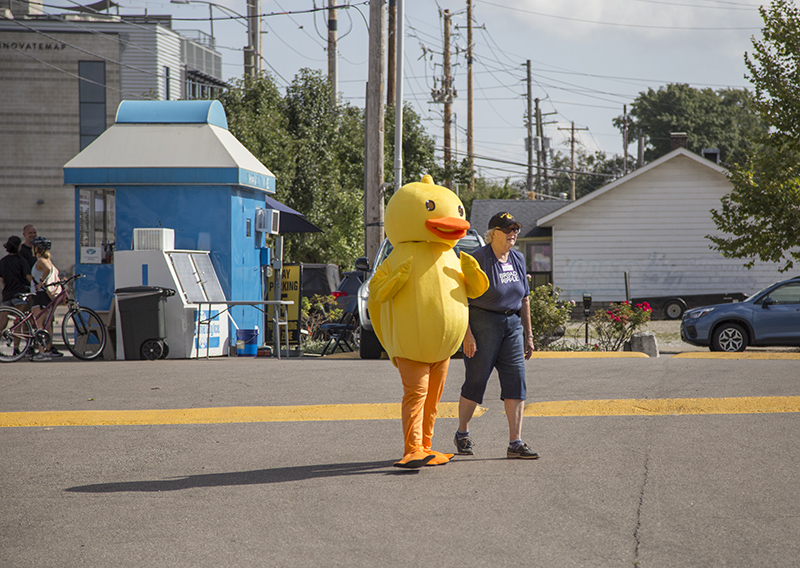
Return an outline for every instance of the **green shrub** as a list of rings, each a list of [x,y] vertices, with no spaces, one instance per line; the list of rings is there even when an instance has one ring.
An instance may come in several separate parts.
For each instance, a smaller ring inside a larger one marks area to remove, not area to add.
[[[560,300],[561,289],[548,284],[535,288],[530,294],[531,326],[534,344],[537,350],[547,349],[550,344],[563,336],[566,325],[570,319],[571,313],[575,303],[571,301]]]
[[[339,321],[342,315],[342,311],[338,306],[336,299],[333,295],[315,295],[310,298],[302,297],[301,302],[301,327],[308,332],[305,341],[319,341],[327,338],[326,333],[319,328],[324,323]]]

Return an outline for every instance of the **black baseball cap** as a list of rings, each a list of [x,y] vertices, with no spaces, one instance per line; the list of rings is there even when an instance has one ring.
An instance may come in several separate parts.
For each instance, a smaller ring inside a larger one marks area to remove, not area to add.
[[[521,224],[515,220],[512,214],[508,212],[501,212],[496,214],[490,219],[488,227],[490,229],[500,228],[501,229],[514,227],[521,228]]]

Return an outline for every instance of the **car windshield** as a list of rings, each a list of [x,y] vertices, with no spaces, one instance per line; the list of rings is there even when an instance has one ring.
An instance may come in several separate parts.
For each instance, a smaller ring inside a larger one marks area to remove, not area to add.
[[[755,298],[763,294],[768,290],[774,286],[776,285],[774,283],[769,285],[755,293],[747,297],[745,301],[751,301]]]
[[[468,235],[458,241],[454,249],[458,255],[462,251],[472,255],[475,251],[483,245],[477,236],[472,234],[468,234]]]

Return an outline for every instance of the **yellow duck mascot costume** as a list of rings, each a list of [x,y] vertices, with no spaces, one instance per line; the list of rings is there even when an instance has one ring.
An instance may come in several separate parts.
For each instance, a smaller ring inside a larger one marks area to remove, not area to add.
[[[392,362],[399,370],[403,382],[402,421],[405,445],[403,458],[393,465],[404,468],[416,468],[447,463],[453,455],[432,451],[431,444],[438,403],[442,393],[450,358],[462,343],[468,324],[468,298],[480,297],[488,288],[488,278],[473,257],[462,252],[459,258],[452,249],[469,228],[462,202],[450,189],[435,185],[432,178],[426,174],[421,182],[407,184],[394,194],[387,205],[385,216],[385,232],[394,249],[370,279],[369,310],[375,331]]]

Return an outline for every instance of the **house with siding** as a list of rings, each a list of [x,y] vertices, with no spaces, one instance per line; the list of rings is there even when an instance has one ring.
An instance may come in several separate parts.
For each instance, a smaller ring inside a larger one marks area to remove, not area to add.
[[[742,293],[749,295],[786,276],[778,271],[779,264],[756,261],[751,269],[744,268],[745,260],[725,258],[712,248],[708,235],[720,234],[711,218],[711,210],[721,208],[721,198],[733,190],[724,168],[683,148],[677,148],[659,159],[555,211],[539,218],[536,225],[552,230],[553,283],[563,290],[562,298],[580,302],[583,292],[591,293],[595,302],[623,301],[626,297],[626,272],[629,277],[630,297],[657,297],[683,295]]]

